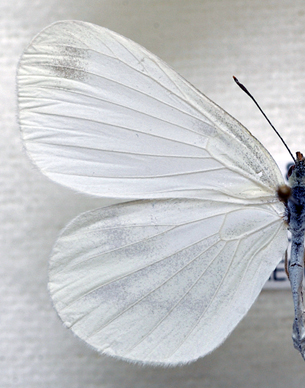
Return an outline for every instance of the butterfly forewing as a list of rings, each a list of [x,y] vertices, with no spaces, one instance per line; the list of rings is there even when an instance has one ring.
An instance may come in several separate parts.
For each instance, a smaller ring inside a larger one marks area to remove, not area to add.
[[[231,201],[241,198],[247,201],[260,197],[273,196],[277,185],[282,179],[278,168],[269,154],[244,127],[199,92],[158,58],[137,44],[109,30],[86,23],[71,21],[53,24],[36,37],[23,55],[18,72],[20,123],[27,150],[34,161],[44,173],[59,183],[90,194],[127,198],[153,198],[168,197],[207,198],[212,187],[214,197]]]

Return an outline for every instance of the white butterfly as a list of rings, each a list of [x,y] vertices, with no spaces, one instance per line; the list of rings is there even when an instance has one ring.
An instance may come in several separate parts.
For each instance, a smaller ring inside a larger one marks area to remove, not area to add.
[[[133,201],[83,213],[65,228],[55,244],[51,258],[49,288],[55,307],[66,326],[100,352],[131,361],[169,365],[188,363],[209,353],[223,342],[250,308],[270,274],[282,257],[287,247],[287,227],[283,221],[285,205],[277,199],[276,189],[284,183],[280,171],[270,154],[242,125],[203,95],[162,61],[141,46],[107,29],[80,21],[64,21],[53,24],[37,35],[23,54],[18,71],[19,114],[22,134],[28,153],[43,173],[58,183],[91,195],[128,199]]]

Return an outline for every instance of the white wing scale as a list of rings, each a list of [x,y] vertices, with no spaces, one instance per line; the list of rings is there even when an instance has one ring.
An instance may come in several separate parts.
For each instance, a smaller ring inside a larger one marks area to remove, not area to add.
[[[273,269],[281,258],[287,245],[286,229],[281,218],[283,207],[275,197],[276,186],[282,182],[280,171],[267,151],[242,125],[205,97],[159,59],[137,44],[106,29],[82,22],[67,21],[53,24],[35,38],[22,57],[18,73],[19,115],[25,145],[32,159],[45,174],[57,182],[89,194],[122,198],[155,199],[151,201],[138,201],[84,213],[70,223],[58,239],[51,258],[49,287],[56,308],[65,324],[97,350],[130,360],[171,365],[189,362],[210,352],[223,341],[249,309]]]

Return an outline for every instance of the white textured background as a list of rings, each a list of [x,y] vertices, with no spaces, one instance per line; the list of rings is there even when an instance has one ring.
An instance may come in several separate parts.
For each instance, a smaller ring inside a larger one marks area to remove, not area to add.
[[[68,221],[81,212],[100,205],[101,201],[76,194],[49,181],[32,166],[22,149],[16,117],[15,74],[17,63],[23,49],[35,34],[51,22],[62,19],[79,19],[92,22],[112,29],[140,43],[169,63],[197,87],[246,125],[263,143],[276,158],[289,158],[284,148],[250,101],[232,82],[232,74],[238,76],[256,96],[293,151],[305,151],[305,2],[301,0],[200,0],[153,1],[83,0],[2,0],[0,4],[0,157],[0,345],[0,387],[87,388],[125,388],[264,387],[303,387],[305,379],[305,364],[299,354],[292,348],[291,331],[293,307],[289,291],[264,291],[250,312],[223,346],[207,357],[182,368],[167,369],[135,366],[98,355],[64,328],[52,307],[47,290],[48,255],[59,231]]]

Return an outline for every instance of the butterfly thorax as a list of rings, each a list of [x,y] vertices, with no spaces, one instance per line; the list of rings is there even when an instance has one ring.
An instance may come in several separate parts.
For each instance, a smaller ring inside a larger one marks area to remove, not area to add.
[[[291,187],[291,194],[287,202],[286,209],[290,232],[298,234],[299,233],[304,234],[305,228],[305,161],[302,156],[297,156],[302,159],[297,161],[291,170],[289,179],[289,183]]]

